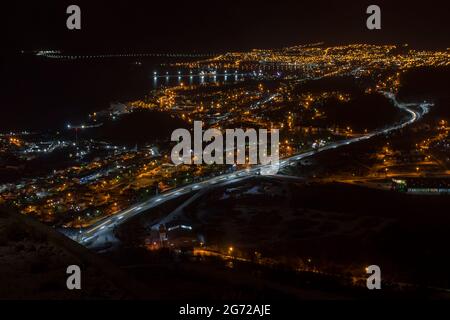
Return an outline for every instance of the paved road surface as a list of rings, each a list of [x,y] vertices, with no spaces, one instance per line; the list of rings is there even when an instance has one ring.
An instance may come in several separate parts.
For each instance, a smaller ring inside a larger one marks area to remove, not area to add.
[[[113,244],[116,240],[112,231],[125,220],[142,213],[167,201],[177,197],[194,191],[204,189],[216,185],[224,185],[237,182],[243,179],[260,174],[261,170],[268,169],[270,165],[263,166],[259,165],[248,169],[241,170],[215,177],[199,182],[177,188],[134,205],[112,216],[107,217],[98,223],[84,230],[82,230],[73,238],[82,244],[89,247],[99,247]],[[409,104],[399,103],[394,94],[386,92],[382,93],[392,101],[396,107],[403,110],[409,114],[408,119],[401,123],[392,125],[383,129],[376,130],[365,135],[327,144],[319,149],[302,153],[280,160],[279,166],[282,168],[292,163],[325,151],[366,140],[376,136],[386,134],[407,126],[417,121],[427,112],[432,104],[424,102],[424,103]],[[409,108],[411,107],[420,107],[420,111]]]

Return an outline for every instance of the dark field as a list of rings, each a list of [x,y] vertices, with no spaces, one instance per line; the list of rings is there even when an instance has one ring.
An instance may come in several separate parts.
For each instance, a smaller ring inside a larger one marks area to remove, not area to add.
[[[366,265],[378,264],[383,271],[383,280],[394,283],[407,283],[419,286],[445,287],[449,285],[448,271],[450,261],[445,245],[450,241],[447,231],[450,226],[450,218],[443,209],[450,205],[450,198],[443,196],[415,196],[340,184],[308,184],[288,178],[261,179],[247,181],[233,187],[223,188],[219,187],[207,193],[184,209],[169,225],[184,223],[191,225],[196,232],[204,237],[207,246],[219,249],[233,245],[236,255],[251,259],[253,252],[258,251],[263,257],[291,267],[301,268],[305,263],[321,272],[355,277],[363,274]],[[134,241],[145,235],[145,230],[139,227],[145,219],[137,223],[133,221],[126,231],[135,234]],[[149,212],[146,219],[160,214]],[[174,204],[167,211],[173,210],[178,206]]]

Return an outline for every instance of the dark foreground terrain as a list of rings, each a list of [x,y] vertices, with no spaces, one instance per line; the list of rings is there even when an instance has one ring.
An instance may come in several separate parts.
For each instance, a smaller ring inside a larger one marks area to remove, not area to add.
[[[331,297],[364,297],[368,294],[365,288],[366,267],[373,264],[381,266],[385,287],[380,297],[404,297],[409,296],[444,297],[450,286],[450,260],[446,248],[450,239],[447,231],[450,226],[450,220],[444,209],[449,206],[450,197],[440,195],[426,196],[406,194],[351,185],[332,183],[306,183],[302,180],[290,177],[264,178],[243,181],[226,187],[218,187],[190,201],[185,198],[162,206],[127,222],[119,228],[117,234],[123,243],[123,248],[107,255],[120,265],[135,270],[134,274],[140,279],[142,275],[155,272],[169,278],[174,277],[182,282],[192,280],[185,274],[186,270],[195,271],[203,282],[214,274],[223,274],[218,279],[230,277],[237,281],[240,275],[246,282],[255,277],[260,285],[268,281],[285,286],[282,292],[292,298],[312,297],[301,290],[313,288],[327,297],[331,293]],[[170,249],[155,249],[148,245],[148,238],[158,239],[151,227],[167,214],[172,218],[164,220],[167,227],[182,225],[192,226],[192,230],[181,235],[176,232],[168,232]],[[187,240],[196,242],[189,246],[184,246]],[[275,296],[284,296],[269,290]],[[255,291],[261,294],[265,291]]]
[[[61,235],[52,229],[37,222],[32,219],[1,209],[0,214],[0,299],[29,299],[33,300],[40,299],[62,300],[71,299],[130,299],[147,296],[145,292],[140,285],[120,270],[71,240]],[[81,290],[68,290],[66,286],[67,275],[66,270],[69,265],[78,265],[81,269]]]

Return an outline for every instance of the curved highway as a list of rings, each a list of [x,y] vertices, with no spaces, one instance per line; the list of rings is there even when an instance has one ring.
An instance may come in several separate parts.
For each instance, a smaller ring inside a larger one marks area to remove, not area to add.
[[[224,185],[237,182],[248,177],[258,175],[263,170],[271,167],[268,165],[264,166],[260,165],[247,169],[241,170],[211,178],[203,181],[180,187],[159,195],[137,204],[112,216],[107,217],[93,226],[79,232],[74,240],[75,240],[86,246],[100,246],[116,241],[113,232],[114,228],[126,220],[130,218],[146,211],[178,196],[209,187],[217,184]],[[408,113],[409,117],[402,122],[383,129],[376,130],[361,136],[330,143],[316,150],[304,152],[279,161],[279,168],[282,168],[294,161],[298,161],[324,151],[341,147],[347,145],[366,140],[379,135],[387,134],[393,131],[400,129],[417,121],[427,112],[432,104],[427,102],[411,104],[407,104],[398,102],[394,94],[387,92],[382,93],[391,100],[396,107]],[[410,108],[412,107],[420,107],[420,111]]]

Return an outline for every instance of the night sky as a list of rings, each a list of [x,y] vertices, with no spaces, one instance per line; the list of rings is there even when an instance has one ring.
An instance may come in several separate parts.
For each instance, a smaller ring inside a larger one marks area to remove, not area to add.
[[[331,1],[316,0],[312,1],[211,1],[107,1],[63,1],[44,1],[6,5],[2,7],[3,41],[2,48],[12,50],[50,48],[85,52],[125,52],[129,49],[156,52],[184,52],[188,51],[213,52],[259,48],[280,47],[322,41],[331,44],[364,43],[407,43],[419,48],[450,48],[449,1]],[[378,4],[382,10],[382,31],[370,31],[366,29],[366,7],[371,4]],[[66,7],[71,4],[80,5],[82,12],[82,31],[70,31],[66,29]]]

